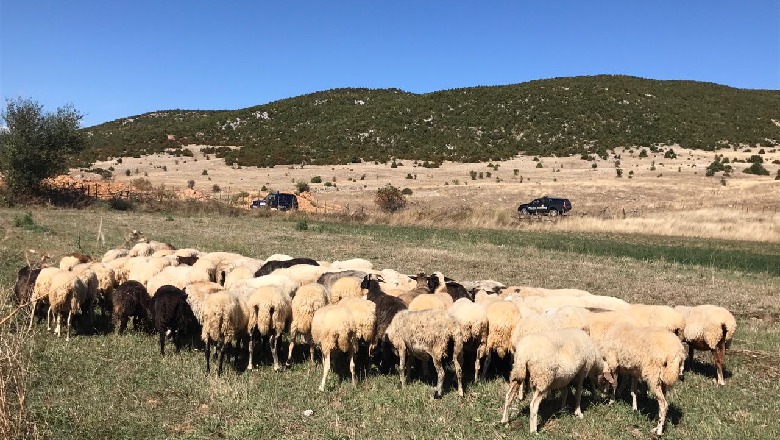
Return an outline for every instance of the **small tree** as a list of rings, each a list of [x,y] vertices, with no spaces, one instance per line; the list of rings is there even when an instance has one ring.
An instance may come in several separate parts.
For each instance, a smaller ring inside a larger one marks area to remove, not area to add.
[[[193,180],[188,180],[187,185],[188,188],[190,189],[194,189],[195,183],[195,181]]]
[[[85,144],[83,134],[78,130],[82,115],[70,105],[58,108],[55,113],[45,113],[42,106],[33,100],[19,98],[7,101],[6,108],[0,115],[0,120],[5,127],[0,133],[0,171],[3,175],[10,195],[17,197],[29,192],[36,193],[40,188],[41,180],[56,175],[67,170],[66,156],[77,153],[83,149]]]
[[[310,188],[309,184],[304,181],[298,181],[296,184],[296,188],[298,193],[309,192]]]
[[[405,207],[407,202],[406,198],[399,189],[389,184],[384,187],[378,189],[375,198],[375,202],[382,211],[389,212],[395,212]]]

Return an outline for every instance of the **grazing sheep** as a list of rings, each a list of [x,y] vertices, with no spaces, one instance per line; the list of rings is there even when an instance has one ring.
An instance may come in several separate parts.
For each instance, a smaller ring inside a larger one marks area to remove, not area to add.
[[[512,343],[512,333],[514,329],[521,317],[519,308],[512,301],[496,301],[489,304],[486,308],[486,312],[488,321],[487,356],[484,367],[484,371],[487,372],[494,354],[503,359],[515,349]]]
[[[437,372],[437,385],[434,392],[434,399],[441,399],[445,371],[442,364],[447,355],[448,346],[452,343],[453,349],[452,357],[454,363],[459,397],[463,396],[461,363],[462,364],[463,337],[460,325],[457,320],[446,311],[438,310],[429,310],[415,311],[407,310],[397,313],[386,331],[388,341],[393,345],[399,357],[399,367],[401,386],[405,388],[406,380],[405,366],[407,353],[425,362],[431,359]]]
[[[563,295],[544,296],[534,295],[524,297],[524,303],[530,308],[541,314],[548,309],[566,306],[574,306],[586,308],[594,308],[610,310],[624,310],[630,307],[628,303],[618,298],[608,296],[590,295],[577,296]]]
[[[129,318],[133,318],[134,327],[137,331],[140,327],[142,322],[148,324],[151,313],[149,296],[145,287],[140,283],[132,280],[121,284],[112,293],[112,321],[115,329],[121,334],[126,330]]]
[[[101,262],[108,263],[118,258],[125,257],[129,254],[129,249],[111,249],[106,252],[102,257]]]
[[[287,296],[291,298],[300,285],[299,283],[286,275],[271,274],[254,278],[242,280],[230,289],[231,291],[240,292],[244,294],[250,294],[257,288],[265,286],[274,286],[278,288]]]
[[[207,270],[186,265],[180,266],[170,266],[166,267],[161,271],[149,279],[146,285],[148,291],[154,293],[164,285],[171,285],[183,290],[189,284],[204,282],[210,282],[210,277]]]
[[[565,329],[539,332],[528,335],[521,339],[515,348],[514,363],[510,377],[510,383],[505,399],[502,419],[502,423],[508,423],[509,419],[508,414],[509,406],[516,395],[523,399],[523,384],[527,378],[533,394],[530,403],[530,433],[536,433],[538,426],[538,411],[541,402],[551,390],[562,389],[561,408],[565,407],[569,384],[574,382],[576,386],[574,416],[583,418],[580,406],[583,381],[587,376],[595,380],[602,374],[609,379],[602,356],[596,344],[584,331],[577,329]]]
[[[408,305],[408,309],[413,311],[428,310],[447,310],[452,304],[451,298],[446,294],[421,294],[416,296]],[[445,300],[444,296],[448,297]],[[449,302],[446,300],[449,299]]]
[[[154,321],[155,328],[159,335],[160,354],[164,356],[165,339],[168,335],[173,338],[176,351],[178,352],[181,346],[181,339],[183,335],[192,332],[197,325],[195,317],[187,301],[187,296],[184,291],[174,286],[166,285],[159,288],[152,297],[150,306]]]
[[[49,306],[47,314],[47,329],[51,329],[49,318],[55,318],[56,325],[55,334],[61,337],[61,322],[63,313],[67,313],[66,330],[66,341],[69,341],[72,316],[81,313],[82,306],[88,302],[89,291],[87,286],[80,277],[72,272],[55,268],[49,273],[48,268],[42,270],[38,277],[34,291],[34,297],[45,294],[48,298]]]
[[[287,276],[296,281],[300,285],[308,284],[316,282],[320,277],[328,269],[321,266],[317,266],[305,264],[299,264],[285,268],[277,269],[272,272],[273,275],[282,275]]]
[[[18,270],[14,288],[13,301],[18,306],[26,304],[31,300],[36,281],[42,269],[41,267],[33,268],[29,266],[24,266]]]
[[[682,339],[685,326],[685,317],[680,311],[676,310],[669,306],[661,305],[632,304],[623,312],[638,322],[640,326],[656,326],[664,328],[673,333]]]
[[[366,299],[375,303],[376,328],[375,345],[377,345],[381,356],[380,366],[384,372],[388,372],[392,363],[391,359],[392,351],[386,338],[386,330],[397,313],[407,309],[406,305],[398,298],[387,294],[381,289],[379,281],[375,276],[367,275],[361,283],[361,288],[366,291]]]
[[[473,299],[477,292],[481,290],[487,293],[492,294],[496,294],[504,288],[506,287],[504,284],[493,280],[477,280],[475,281],[464,281],[460,283],[469,293],[469,294]]]
[[[588,323],[590,336],[597,341],[602,340],[612,327],[625,324],[639,327],[641,324],[635,318],[625,313],[616,311],[600,310],[591,310],[586,315]]]
[[[322,274],[316,281],[319,284],[323,285],[325,289],[326,295],[329,296],[331,287],[338,279],[346,277],[355,277],[360,279],[364,278],[367,274],[366,272],[353,270],[333,271],[333,269],[328,269],[328,271]]]
[[[319,390],[324,392],[327,377],[331,367],[331,354],[337,350],[343,353],[347,353],[349,357],[349,365],[353,386],[356,386],[356,381],[354,357],[357,350],[357,329],[353,323],[351,312],[348,308],[338,304],[331,304],[318,309],[313,316],[311,328],[313,342],[320,346],[323,357],[323,375]]]
[[[674,309],[683,314],[685,325],[683,332],[684,341],[688,344],[688,363],[692,365],[694,350],[711,350],[717,371],[717,378],[713,381],[719,385],[725,385],[723,370],[726,349],[730,346],[736,327],[736,321],[733,315],[725,308],[713,305],[700,305],[694,307],[678,306]]]
[[[434,272],[427,280],[428,287],[434,294],[439,293],[448,294],[451,298],[451,303],[461,298],[466,298],[473,301],[473,296],[468,292],[464,286],[450,279],[444,277],[444,275],[440,272]]]
[[[349,309],[352,316],[352,320],[356,330],[355,336],[359,345],[362,341],[368,348],[369,357],[375,345],[376,333],[376,303],[362,298],[345,298],[338,303]]]
[[[219,352],[219,363],[217,375],[221,375],[224,358],[227,351],[239,340],[245,338],[248,325],[248,309],[239,296],[229,291],[221,291],[206,296],[203,305],[203,317],[201,338],[206,344],[204,355],[206,362],[206,373],[210,373],[210,361],[212,344]]]
[[[373,271],[373,264],[369,261],[364,259],[358,258],[353,258],[353,259],[341,261],[335,261],[331,263],[330,268],[333,270],[356,270],[365,272],[369,272]]]
[[[555,296],[564,296],[575,297],[590,296],[591,294],[586,291],[578,289],[570,289],[566,288],[562,289],[550,289],[537,287],[521,286],[509,286],[504,288],[503,288],[498,292],[500,296],[504,297],[510,295],[524,298],[532,296],[540,296],[544,297]]]
[[[99,262],[90,263],[90,268],[95,274],[97,281],[97,301],[102,307],[104,312],[110,311],[112,308],[111,304],[112,294],[114,290],[118,285],[116,279],[114,270],[107,264]]]
[[[92,262],[92,257],[87,255],[76,252],[69,254],[65,255],[60,261],[59,268],[65,270],[70,270],[77,265]]]
[[[175,260],[164,257],[155,258],[153,257],[131,257],[127,262],[125,266],[127,273],[126,280],[134,280],[142,283],[148,288],[147,284],[149,280],[164,269],[169,266],[175,265]],[[154,295],[156,291],[149,291],[149,295]]]
[[[319,266],[319,263],[315,260],[308,258],[292,258],[292,259],[280,261],[278,260],[274,260],[268,261],[259,268],[255,275],[257,277],[270,274],[278,269],[291,267],[297,265],[302,264],[315,266]]]
[[[293,350],[297,336],[300,335],[303,339],[305,344],[309,344],[310,358],[312,363],[314,363],[314,345],[311,334],[311,325],[313,317],[316,311],[328,304],[328,300],[325,291],[325,287],[317,283],[312,283],[300,286],[291,302],[292,314],[292,319],[290,325],[290,341],[286,366],[289,367],[292,361]]]
[[[386,292],[392,289],[407,291],[414,289],[417,285],[416,279],[404,274],[399,273],[395,270],[386,268],[381,270],[378,274],[382,290]]]
[[[95,306],[101,299],[100,295],[98,291],[99,283],[96,272],[92,268],[90,263],[82,263],[72,268],[71,272],[75,274],[83,282],[86,287],[86,298],[81,302],[82,310],[88,312],[89,314],[91,324],[94,324]]]
[[[471,301],[467,298],[460,298],[449,308],[449,312],[459,323],[461,327],[461,332],[464,339],[464,351],[471,353],[475,353],[474,376],[474,382],[478,381],[480,365],[481,360],[486,354],[488,332],[488,321],[486,311],[484,307]]]
[[[127,280],[128,272],[129,268],[127,267],[127,263],[131,257],[125,256],[113,259],[105,263],[108,267],[114,271],[115,281],[117,284],[121,284]]]
[[[408,307],[411,303],[417,296],[425,294],[431,294],[432,292],[428,286],[428,279],[425,273],[420,272],[415,276],[416,286],[415,288],[405,293],[398,296]]]
[[[213,293],[223,290],[223,287],[217,283],[207,281],[187,284],[183,289],[187,295],[187,301],[191,308],[198,322],[202,324],[203,320],[203,312],[204,302],[207,296]]]
[[[355,277],[342,277],[334,282],[330,290],[329,297],[330,304],[338,304],[343,298],[359,298],[363,296],[361,285],[362,279]]]
[[[274,371],[279,371],[281,367],[278,359],[278,342],[283,332],[287,329],[292,316],[290,299],[282,290],[275,286],[270,285],[258,288],[246,298],[246,304],[249,312],[247,332],[249,336],[249,359],[248,370],[253,370],[253,357],[256,334],[262,337],[268,336],[272,354]]]
[[[631,376],[632,408],[637,411],[637,383],[640,378],[647,384],[649,390],[656,396],[659,406],[659,420],[657,425],[651,432],[657,435],[662,435],[668,408],[667,393],[682,374],[685,357],[685,350],[679,338],[672,333],[660,327],[638,327],[631,325],[621,324],[613,326],[599,343],[601,351],[606,359],[609,371],[613,374],[627,374]],[[616,382],[612,384],[613,401],[617,386]]]

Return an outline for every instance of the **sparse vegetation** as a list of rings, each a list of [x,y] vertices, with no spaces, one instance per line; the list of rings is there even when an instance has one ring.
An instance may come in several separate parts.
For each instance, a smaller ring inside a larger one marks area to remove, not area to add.
[[[395,212],[404,208],[407,202],[406,198],[400,189],[389,184],[386,185],[386,186],[377,190],[375,200],[376,205],[384,212]]]

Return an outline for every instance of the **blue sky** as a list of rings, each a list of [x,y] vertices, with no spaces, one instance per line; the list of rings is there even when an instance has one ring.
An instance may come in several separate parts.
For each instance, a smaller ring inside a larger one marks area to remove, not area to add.
[[[658,79],[685,79],[714,82],[740,88],[780,89],[780,1],[553,1],[306,1],[166,1],[0,0],[0,94],[4,98],[26,97],[39,101],[48,111],[69,102],[85,115],[83,126],[161,109],[237,109],[321,90],[342,87],[398,88],[417,93],[469,86],[510,84],[551,77],[600,74],[625,74]]]

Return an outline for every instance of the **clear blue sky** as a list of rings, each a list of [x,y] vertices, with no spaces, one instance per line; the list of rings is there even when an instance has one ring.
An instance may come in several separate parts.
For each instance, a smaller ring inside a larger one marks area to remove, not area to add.
[[[4,98],[26,97],[39,101],[48,111],[69,102],[85,115],[84,127],[115,119],[161,109],[237,109],[321,90],[342,87],[398,88],[417,93],[469,86],[510,84],[551,77],[599,74],[625,74],[658,79],[684,79],[714,82],[741,88],[780,89],[780,1],[543,1],[337,1],[226,1],[0,0],[0,94]]]

